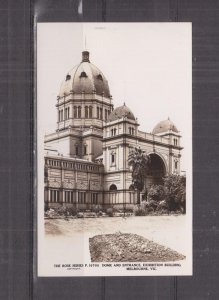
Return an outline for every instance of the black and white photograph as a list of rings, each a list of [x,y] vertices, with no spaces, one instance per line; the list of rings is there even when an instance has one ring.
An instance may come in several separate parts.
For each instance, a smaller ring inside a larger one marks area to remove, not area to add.
[[[163,276],[192,275],[192,24],[179,23],[38,23],[36,33],[36,54],[37,152],[37,228],[38,232],[37,245],[38,276]]]

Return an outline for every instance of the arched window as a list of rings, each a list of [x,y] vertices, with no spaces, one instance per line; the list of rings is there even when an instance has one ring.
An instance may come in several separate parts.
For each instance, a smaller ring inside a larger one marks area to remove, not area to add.
[[[78,155],[79,153],[78,149],[78,145],[76,145],[75,148],[75,154]]]
[[[67,115],[68,120],[70,117],[70,107],[68,107],[67,112],[68,110]]]
[[[97,77],[99,80],[103,80],[102,75],[100,74],[98,74]]]
[[[70,80],[71,78],[72,77],[68,74],[67,76],[66,74],[66,81]]]
[[[178,167],[178,162],[176,160],[175,162],[175,167],[176,171]]]
[[[67,108],[65,108],[64,120],[65,119],[67,119]]]
[[[74,118],[77,118],[77,106],[74,106]]]
[[[112,151],[111,154],[111,165],[115,165],[116,163],[116,155],[115,151]]]
[[[87,145],[84,145],[84,155],[87,155]]]
[[[78,118],[81,118],[81,106],[78,106]]]
[[[82,73],[81,71],[80,78],[86,78],[87,76],[87,74],[83,71]]]
[[[134,135],[134,128],[132,128],[132,135]]]
[[[114,135],[116,135],[116,131],[117,131],[115,127],[114,129]]]
[[[107,120],[107,109],[105,109],[105,120]]]
[[[97,119],[99,119],[99,107],[97,107]]]
[[[109,188],[110,191],[117,191],[117,186],[115,184],[111,184]]]
[[[129,134],[131,134],[131,127],[129,127]]]
[[[103,117],[103,110],[104,109],[100,108],[100,118],[102,121]]]
[[[88,106],[85,106],[85,118],[88,118]]]
[[[92,118],[92,113],[93,107],[91,106],[89,106],[89,118]]]
[[[63,110],[61,110],[61,121],[63,121]]]

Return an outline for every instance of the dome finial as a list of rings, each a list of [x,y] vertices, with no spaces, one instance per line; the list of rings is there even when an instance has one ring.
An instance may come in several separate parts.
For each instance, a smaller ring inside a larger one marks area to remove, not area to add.
[[[89,59],[89,52],[87,51],[83,51],[82,54],[82,62],[90,62]]]

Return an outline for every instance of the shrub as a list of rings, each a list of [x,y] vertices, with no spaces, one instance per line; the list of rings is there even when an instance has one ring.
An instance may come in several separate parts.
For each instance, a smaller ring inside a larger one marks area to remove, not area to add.
[[[100,211],[100,205],[95,205],[92,210],[94,212],[98,214]]]
[[[168,208],[168,206],[166,200],[163,200],[159,202],[157,206],[157,210],[160,211],[169,209]]]
[[[148,199],[151,200],[159,201],[163,199],[164,199],[165,192],[164,190],[164,186],[162,185],[152,185],[149,190],[148,195]]]
[[[67,207],[67,211],[70,216],[76,216],[78,211],[79,210],[74,207],[69,207],[68,209]]]
[[[56,207],[45,212],[45,215],[56,217],[59,216],[66,216],[64,217],[72,216],[76,216],[78,211],[75,207],[71,207],[59,206],[60,207]]]
[[[154,210],[156,210],[157,206],[158,206],[158,202],[154,200],[150,200],[150,201],[145,202],[145,205],[148,209],[151,208]]]
[[[106,212],[109,216],[109,217],[113,217],[114,213],[114,212],[113,208],[108,208],[107,207]]]
[[[99,217],[103,216],[103,212],[102,211],[98,211],[100,212],[97,212],[97,216]]]
[[[148,209],[144,206],[146,205],[142,204],[140,205],[136,205],[133,210],[134,215],[137,216],[144,216],[148,214]]]

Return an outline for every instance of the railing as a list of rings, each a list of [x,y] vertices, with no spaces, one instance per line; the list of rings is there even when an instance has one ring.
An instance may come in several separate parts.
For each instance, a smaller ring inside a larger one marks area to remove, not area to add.
[[[103,172],[103,166],[102,164],[92,163],[81,159],[81,160],[76,158],[68,159],[62,156],[57,159],[57,157],[55,158],[51,156],[46,156],[45,159],[45,165],[48,167],[52,167],[60,169],[60,168],[73,170],[77,170],[89,172]]]
[[[152,141],[159,142],[165,144],[169,144],[169,139],[164,137],[162,137],[152,134],[141,131],[138,131],[138,137],[139,137]]]
[[[70,134],[74,132],[75,134],[76,129],[72,130],[74,129],[68,128],[70,129],[61,130],[57,131],[57,132],[45,135],[45,141],[47,141],[58,136],[58,137],[62,137],[66,135]],[[78,134],[80,131],[81,130],[78,130]]]
[[[58,100],[57,104],[59,104],[59,105],[72,100],[78,101],[85,100],[89,101],[90,100],[97,100],[102,102],[102,101],[108,104],[111,104],[112,100],[103,96],[95,94],[96,93],[90,94],[86,94],[80,93],[82,94],[77,94],[71,93],[70,95],[63,97]]]

